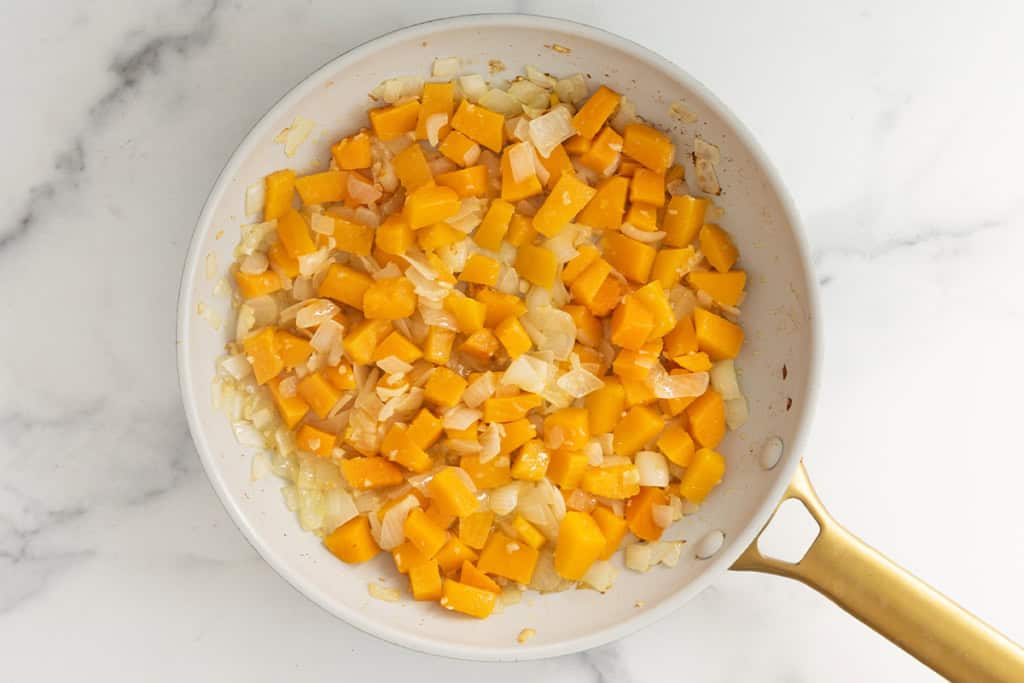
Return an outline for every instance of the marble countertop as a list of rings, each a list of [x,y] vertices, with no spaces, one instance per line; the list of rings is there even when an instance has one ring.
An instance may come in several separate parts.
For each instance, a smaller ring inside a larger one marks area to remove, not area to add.
[[[517,665],[470,664],[415,654],[367,636],[331,617],[290,588],[260,559],[231,523],[201,471],[179,404],[174,358],[174,315],[179,274],[195,217],[220,167],[246,131],[280,95],[322,62],[374,35],[425,19],[487,9],[559,15],[610,29],[667,55],[709,86],[749,125],[781,170],[805,219],[821,289],[826,344],[821,399],[805,453],[813,479],[832,512],[850,528],[1020,642],[1024,637],[1019,579],[1024,571],[1024,532],[1016,508],[1024,466],[1015,426],[1021,398],[1013,383],[1024,378],[1024,272],[1015,261],[1024,248],[1024,194],[1018,173],[1024,145],[1020,3],[732,3],[650,2],[642,13],[628,4],[567,1],[502,3],[377,1],[371,5],[340,2],[174,1],[82,3],[58,1],[9,4],[0,28],[0,69],[8,102],[0,114],[8,152],[0,184],[0,285],[4,290],[0,374],[0,648],[6,680],[392,680],[403,674],[448,681],[793,681],[934,680],[917,662],[796,582],[760,575],[730,574],[671,617],[620,642],[580,655]]]

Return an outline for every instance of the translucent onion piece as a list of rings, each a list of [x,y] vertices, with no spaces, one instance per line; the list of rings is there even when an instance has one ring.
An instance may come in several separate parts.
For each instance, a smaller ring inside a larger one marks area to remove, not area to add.
[[[574,245],[575,241],[575,230],[567,227],[557,235],[545,241],[543,246],[552,252],[559,264],[564,264],[576,257],[579,253]]]
[[[673,521],[672,514],[673,516],[672,507],[669,505],[654,505],[651,510],[652,518],[655,524],[663,529],[669,527]]]
[[[709,376],[707,372],[703,372],[669,375],[662,370],[662,374],[652,370],[652,377],[651,386],[657,398],[684,398],[700,396],[706,391],[709,383]]]
[[[698,186],[702,192],[713,195],[721,195],[721,188],[715,168],[708,159],[695,158],[695,168]]]
[[[482,417],[482,412],[462,405],[458,405],[445,411],[442,421],[442,424],[445,429],[456,430],[464,430],[468,428]]]
[[[433,78],[450,79],[456,76],[460,69],[460,59],[457,57],[448,57],[446,58],[437,58],[433,61],[431,74]]]
[[[513,98],[522,105],[530,107],[543,109],[549,107],[549,96],[547,90],[528,80],[519,80],[510,85],[507,92]]]
[[[418,77],[396,77],[381,82],[371,93],[372,96],[382,100],[389,104],[393,104],[404,98],[418,94],[422,91],[423,85],[423,79]]]
[[[668,233],[661,231],[647,231],[636,227],[629,223],[623,223],[621,226],[622,233],[627,236],[640,242],[651,243],[659,242],[665,238]]]
[[[518,504],[521,486],[517,481],[492,490],[489,495],[489,502],[491,510],[500,516],[509,514],[516,509]]]
[[[403,375],[409,372],[413,369],[412,365],[402,360],[396,356],[390,355],[377,361],[376,364],[386,375]]]
[[[557,84],[557,79],[541,71],[535,65],[526,65],[525,70],[526,76],[529,81],[547,90],[553,90]]]
[[[482,75],[476,74],[469,74],[471,75],[461,76],[458,81],[460,87],[467,100],[472,102],[476,102],[489,90],[486,82]]]
[[[668,462],[661,453],[654,451],[639,451],[634,458],[639,474],[639,482],[641,486],[662,487],[668,486],[670,477],[669,476]]]
[[[513,116],[522,112],[522,104],[506,92],[499,89],[491,88],[479,98],[478,102],[481,106],[506,116]]]
[[[376,202],[382,195],[382,191],[378,189],[372,184],[363,180],[358,174],[350,173],[347,179],[347,188],[349,197],[358,204],[370,204]]]
[[[476,408],[483,404],[485,400],[493,396],[497,385],[495,373],[491,372],[486,372],[468,385],[462,396],[462,400],[469,408]],[[245,366],[248,371],[249,366],[246,362]]]
[[[634,543],[626,546],[625,551],[625,563],[626,567],[634,571],[641,572],[647,572],[651,565],[651,549],[647,544],[641,543]]]
[[[433,146],[437,146],[439,141],[440,131],[448,122],[448,115],[444,113],[436,113],[428,116],[425,121],[425,125],[428,142]]]
[[[708,161],[713,165],[720,165],[720,153],[719,148],[715,145],[706,141],[699,136],[695,136],[693,141],[694,157],[697,159],[704,159]]]
[[[568,394],[574,398],[581,398],[597,390],[604,386],[604,382],[593,374],[588,371],[581,368],[577,368],[562,375],[557,381],[557,386]]]
[[[607,592],[612,586],[617,575],[618,571],[610,561],[604,560],[599,560],[593,563],[581,579],[582,583],[602,593]]]
[[[318,351],[325,354],[329,352],[337,339],[341,338],[342,330],[341,324],[332,319],[327,319],[320,324],[310,340],[310,344]]]
[[[547,385],[550,377],[554,371],[554,366],[530,354],[524,354],[513,360],[502,376],[501,384],[518,386],[522,390],[534,393],[541,393]]]
[[[248,216],[253,216],[262,212],[264,206],[265,186],[265,182],[262,180],[247,187],[245,195],[245,214]]]
[[[339,311],[338,306],[332,302],[324,299],[316,299],[309,302],[297,311],[295,321],[297,327],[302,328],[307,328],[314,327],[329,319],[334,317]]]
[[[305,141],[313,129],[314,125],[313,121],[301,116],[296,116],[291,126],[286,130],[286,134],[284,140],[284,149],[286,156],[293,157],[299,148]]]
[[[388,509],[381,522],[380,538],[378,544],[383,550],[392,550],[405,540],[404,524],[410,511],[419,506],[419,501],[414,495],[408,495],[399,502]]]
[[[576,133],[571,121],[571,116],[567,108],[558,106],[547,113],[532,120],[529,125],[529,139],[542,157],[548,158],[553,150],[560,144]]]
[[[710,381],[712,386],[722,397],[726,401],[741,397],[742,395],[738,382],[734,361],[731,358],[714,363],[710,371]]]
[[[336,488],[326,492],[324,500],[325,510],[322,527],[325,531],[330,532],[355,517],[358,513],[353,498],[349,492],[341,488]]]
[[[311,230],[315,233],[329,236],[334,234],[335,223],[333,217],[320,213],[313,213],[310,217]]]
[[[239,265],[239,269],[242,273],[254,275],[260,274],[266,271],[269,265],[268,259],[265,253],[261,252],[254,252],[243,259]]]
[[[479,459],[481,463],[485,463],[489,462],[499,454],[501,446],[501,440],[504,434],[504,428],[498,423],[490,423],[480,438],[481,448]]]
[[[570,103],[575,105],[587,97],[588,91],[586,80],[582,74],[575,74],[566,78],[557,80],[555,86],[555,92],[561,101]]]
[[[725,416],[727,425],[730,430],[739,429],[749,418],[749,410],[746,398],[742,396],[725,401]]]
[[[635,103],[627,97],[623,96],[620,101],[619,106],[615,113],[610,120],[610,124],[617,132],[622,133],[625,127],[630,124],[639,122],[640,120],[637,114]]]
[[[218,365],[222,373],[232,377],[237,380],[241,380],[247,377],[251,374],[251,367],[243,354],[236,354],[223,358]]]
[[[672,102],[669,108],[670,115],[684,123],[696,123],[700,118],[693,112],[688,109],[683,102],[677,100],[677,101]]]
[[[323,247],[318,250],[309,254],[305,254],[298,257],[299,268],[300,274],[304,277],[311,277],[323,267],[325,266],[329,258],[329,253],[327,247]]]
[[[533,146],[528,142],[521,142],[507,148],[509,164],[514,182],[520,183],[536,175],[535,171]]]

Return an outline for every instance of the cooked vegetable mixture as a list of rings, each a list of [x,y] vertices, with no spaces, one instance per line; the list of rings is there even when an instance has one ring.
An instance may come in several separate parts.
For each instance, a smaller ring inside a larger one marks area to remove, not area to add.
[[[590,93],[582,75],[557,79],[532,67],[511,82],[489,83],[480,75],[458,75],[458,60],[435,61],[433,83],[411,78],[386,80],[372,95],[367,127],[333,143],[329,169],[303,175],[287,168],[273,173],[245,196],[248,212],[263,211],[263,222],[244,226],[232,270],[239,303],[235,338],[220,364],[214,399],[230,414],[241,443],[263,448],[254,459],[254,477],[271,471],[286,479],[285,502],[340,561],[357,564],[389,552],[412,597],[481,619],[518,599],[524,587],[546,592],[581,586],[608,591],[617,572],[612,560],[624,545],[625,566],[638,571],[678,562],[682,542],[660,540],[667,528],[703,501],[724,476],[727,460],[716,450],[728,429],[740,426],[748,415],[733,364],[745,337],[737,321],[747,279],[731,235],[713,221],[724,214],[706,195],[718,193],[718,148],[696,137],[693,147],[695,189],[689,189],[681,155],[667,135],[638,118],[630,101],[604,85]],[[281,136],[291,155],[312,127],[305,119]],[[394,600],[396,591],[371,585],[370,592]]]

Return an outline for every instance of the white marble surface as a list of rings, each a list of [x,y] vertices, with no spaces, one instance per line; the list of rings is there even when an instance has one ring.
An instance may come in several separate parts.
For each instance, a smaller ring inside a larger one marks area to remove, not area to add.
[[[845,524],[1012,636],[1024,641],[1019,578],[1024,570],[1024,529],[1018,519],[1022,465],[1016,383],[1024,376],[1024,277],[1017,263],[1024,246],[1024,195],[1018,173],[1024,145],[1020,3],[779,3],[683,2],[633,3],[537,2],[501,3],[375,1],[369,18],[365,2],[82,2],[6,3],[0,43],[6,159],[0,184],[0,285],[4,290],[0,344],[0,661],[3,680],[361,680],[388,680],[406,674],[453,681],[794,681],[933,680],[916,662],[801,585],[762,575],[730,575],[675,615],[625,640],[583,655],[516,665],[484,665],[425,657],[373,639],[330,617],[281,581],[234,529],[201,472],[180,408],[174,364],[174,310],[180,269],[194,219],[221,165],[252,123],[287,89],[321,63],[368,37],[424,19],[486,9],[531,11],[579,19],[621,33],[671,57],[718,93],[751,128],[780,168],[806,220],[820,283],[826,336],[823,390],[806,457],[820,493]]]

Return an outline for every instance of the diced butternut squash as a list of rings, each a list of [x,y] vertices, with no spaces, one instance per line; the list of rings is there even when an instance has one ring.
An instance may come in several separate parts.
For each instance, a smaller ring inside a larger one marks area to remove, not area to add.
[[[440,600],[441,605],[447,609],[466,614],[481,619],[485,618],[493,612],[497,599],[497,594],[491,591],[462,583],[449,579],[445,579],[443,587],[443,594]]]
[[[502,154],[500,163],[501,181],[501,199],[508,202],[516,202],[539,194],[544,190],[535,172],[517,181],[513,175],[510,157],[512,146],[506,148]]]
[[[452,119],[452,127],[476,142],[496,153],[501,153],[504,136],[504,116],[464,99],[459,105]]]
[[[564,174],[553,188],[533,219],[533,228],[544,236],[551,237],[559,233],[586,205],[593,197],[597,191],[574,176]]]
[[[374,228],[341,218],[334,218],[335,225],[333,235],[336,243],[336,247],[339,251],[348,252],[356,255],[367,256],[371,254],[374,237]]]
[[[468,546],[478,550],[483,548],[491,532],[495,515],[493,511],[479,511],[459,519],[459,539]]]
[[[252,367],[258,384],[264,384],[278,375],[285,368],[285,364],[279,353],[276,341],[276,331],[274,327],[264,327],[259,331],[246,337],[242,343],[244,352]]]
[[[691,435],[697,444],[705,448],[715,448],[721,441],[724,436],[726,427],[725,420],[724,402],[720,394],[710,387],[703,395],[695,399],[686,410]]]
[[[725,459],[721,454],[709,448],[702,448],[697,451],[691,464],[684,473],[679,486],[680,496],[693,503],[701,503],[715,486],[722,480],[725,472]]]
[[[695,452],[694,441],[681,422],[677,421],[667,425],[657,441],[658,450],[662,453],[672,462],[681,467],[687,467],[692,460]]]
[[[309,406],[302,398],[297,395],[289,396],[284,396],[280,389],[281,378],[277,377],[267,382],[271,392],[273,400],[283,421],[289,429],[293,429],[309,411]]]
[[[593,138],[618,107],[621,97],[618,93],[602,85],[594,93],[575,114],[572,119],[573,126],[580,136],[588,139]]]
[[[675,156],[674,146],[667,136],[651,127],[644,124],[633,123],[625,126],[622,153],[638,161],[650,170],[660,173],[665,173],[672,163]]]
[[[605,539],[605,546],[598,559],[609,560],[618,549],[628,529],[628,522],[603,505],[599,505],[590,513]]]
[[[547,248],[541,246],[525,244],[519,247],[514,265],[519,275],[531,283],[544,288],[551,288],[554,284],[558,265],[555,255]]]
[[[592,138],[588,138],[578,134],[573,136],[563,143],[568,154],[577,156],[585,153],[590,149]]]
[[[492,287],[497,283],[501,268],[501,264],[496,260],[481,253],[473,253],[468,258],[462,271],[459,276],[459,281]]]
[[[431,374],[424,388],[424,398],[438,405],[449,407],[456,405],[460,401],[467,384],[466,380],[453,371],[446,367],[437,367]]]
[[[675,327],[676,319],[673,310],[666,293],[659,281],[653,281],[636,290],[631,296],[637,300],[652,314],[654,325],[649,338],[662,338]]]
[[[459,579],[461,583],[494,593],[501,593],[501,587],[492,579],[468,561],[464,561],[461,568]]]
[[[368,288],[373,284],[373,280],[370,276],[343,265],[333,263],[329,268],[317,291],[319,296],[329,298],[362,310],[364,297]]]
[[[403,528],[406,537],[425,557],[432,558],[440,551],[447,541],[448,537],[447,531],[433,522],[418,506],[410,511],[405,521]]]
[[[589,418],[589,427],[591,434],[598,435],[605,434],[613,431],[617,423],[622,419],[622,415],[625,408],[625,393],[621,382],[612,377],[605,377],[603,386],[585,397],[584,402]]]
[[[445,222],[439,222],[419,230],[416,234],[417,243],[422,250],[429,252],[458,243],[464,240],[467,236],[463,232],[454,228]]]
[[[304,205],[317,205],[334,202],[342,202],[346,196],[346,185],[347,179],[346,174],[341,171],[327,171],[300,177],[295,180],[295,186]]]
[[[483,165],[476,165],[458,170],[440,174],[433,179],[438,185],[451,188],[460,197],[479,197],[486,194],[488,182],[488,174],[487,167]]]
[[[382,455],[392,461],[396,462],[412,472],[421,473],[429,469],[433,463],[430,455],[414,442],[409,434],[409,428],[405,425],[396,423],[392,425],[382,441],[380,447]]]
[[[432,325],[428,330],[423,346],[424,358],[428,361],[436,365],[443,365],[447,363],[449,359],[456,334],[454,331]]]
[[[703,352],[698,352],[682,356],[678,356],[673,359],[680,367],[691,372],[706,372],[710,370],[712,366],[711,360],[707,353]]]
[[[727,306],[736,306],[742,297],[746,281],[746,273],[742,271],[731,271],[723,273],[713,272],[693,272],[686,277],[690,285],[706,292],[718,303]]]
[[[576,329],[576,338],[580,343],[590,347],[596,347],[600,344],[603,334],[603,327],[601,321],[587,308],[581,305],[565,305],[562,310],[569,314],[573,319]]]
[[[694,324],[697,343],[700,350],[708,353],[712,360],[716,361],[734,358],[739,354],[744,338],[744,334],[742,328],[720,316],[698,307],[694,312]]]
[[[370,525],[366,516],[361,515],[353,518],[327,535],[324,539],[324,543],[330,552],[343,561],[349,563],[359,563],[367,561],[376,556],[380,551],[370,532]]]
[[[487,362],[497,353],[501,346],[494,332],[487,328],[482,328],[468,336],[460,346],[459,349],[462,353],[475,359],[483,363]]]
[[[670,358],[681,356],[698,351],[698,342],[694,326],[693,314],[682,317],[676,324],[672,331],[665,335],[663,353]]]
[[[440,114],[445,116],[450,124],[454,108],[454,82],[429,82],[424,84],[421,96],[421,101],[415,131],[416,140],[427,140],[427,122],[430,117]],[[439,137],[443,139],[448,133],[450,125],[446,124],[439,129]]]
[[[477,292],[475,299],[484,304],[486,309],[484,326],[493,328],[503,321],[510,317],[518,317],[526,313],[527,309],[523,299],[513,294],[508,294],[489,289],[482,289]]]
[[[264,212],[264,222],[280,218],[291,209],[295,186],[295,172],[289,169],[274,172],[265,177]]]
[[[410,541],[406,540],[400,545],[392,550],[392,557],[397,570],[403,574],[407,574],[411,568],[429,562],[430,558],[425,557]]]
[[[317,251],[311,236],[309,227],[304,217],[293,209],[289,208],[277,219],[277,234],[288,255],[294,258]]]
[[[277,272],[291,278],[297,277],[300,273],[298,261],[289,255],[281,242],[275,242],[268,247],[267,254],[271,267]]]
[[[297,394],[309,404],[315,414],[322,419],[326,418],[334,406],[341,399],[341,392],[334,388],[320,372],[315,372],[307,375],[297,382]]]
[[[622,303],[617,307],[611,319],[610,338],[612,343],[626,349],[639,350],[649,338],[654,328],[654,318],[650,310],[634,295],[629,295],[623,299]]]
[[[620,164],[623,139],[611,126],[605,126],[593,140],[589,149],[577,158],[580,164],[605,177],[611,176]]]
[[[476,163],[480,155],[480,148],[477,143],[458,131],[452,129],[444,138],[438,148],[439,152],[454,163],[463,167]]]
[[[437,558],[444,572],[448,573],[450,570],[449,563],[456,561],[455,554],[459,555],[458,559],[460,563],[465,552],[475,560],[475,553],[452,536],[438,555]],[[441,528],[448,529],[456,522],[456,516],[443,512],[435,503],[429,503],[425,510],[425,514]],[[451,551],[451,556],[446,556],[446,551]]]
[[[450,188],[433,185],[424,185],[409,194],[406,199],[404,207],[404,215],[410,226],[415,230],[438,223],[455,215],[459,211],[460,203],[457,193]]]
[[[550,457],[546,475],[550,481],[564,490],[569,490],[578,488],[587,468],[587,456],[583,453],[578,451],[558,450],[550,452]]]
[[[443,595],[442,580],[437,560],[432,559],[410,568],[409,573],[410,589],[415,600],[420,601],[429,601],[441,599]]]
[[[393,278],[383,278],[373,281],[364,294],[363,303],[363,312],[367,319],[397,320],[407,318],[415,312],[417,304],[417,297],[412,283],[403,276]]]
[[[471,334],[484,327],[487,309],[486,304],[468,297],[457,291],[453,291],[444,300],[444,308],[455,318],[458,331],[464,334]]]
[[[532,347],[532,341],[524,327],[516,317],[508,317],[496,326],[494,334],[501,343],[510,358],[514,359],[526,352]]]
[[[342,360],[337,367],[328,367],[323,370],[324,375],[333,386],[341,391],[348,391],[356,388],[356,383],[353,370],[351,365],[348,361]]]
[[[528,481],[539,481],[545,476],[550,462],[550,453],[540,440],[533,439],[525,443],[515,457],[511,470],[511,474],[514,479]]]
[[[536,436],[536,429],[530,420],[526,418],[520,419],[504,424],[504,433],[501,439],[499,454],[504,455],[510,454],[518,448],[525,444]]]
[[[481,247],[494,251],[498,251],[509,228],[509,224],[514,213],[514,206],[508,202],[501,199],[495,199],[490,205],[480,225],[475,232],[473,236],[474,241]]]
[[[661,538],[664,529],[655,522],[653,515],[654,505],[668,505],[668,498],[661,489],[653,487],[642,487],[638,493],[629,499],[626,509],[626,519],[630,529],[638,538],[648,541],[655,541]]]
[[[647,405],[655,402],[656,397],[648,381],[644,381],[624,377],[620,379],[625,392],[627,409],[631,409],[635,406]]]
[[[371,124],[375,133],[381,140],[386,141],[392,140],[404,134],[415,130],[418,120],[420,105],[418,100],[413,99],[402,103],[370,110],[368,113]]]
[[[546,539],[542,533],[520,514],[517,513],[512,523],[512,527],[516,532],[520,540],[524,542],[531,547],[538,550],[545,544]]]
[[[604,256],[610,264],[624,276],[633,282],[642,284],[648,281],[657,250],[648,244],[633,239],[617,232],[609,232],[603,237]]]
[[[709,203],[707,199],[694,197],[689,195],[673,196],[668,202],[663,219],[663,229],[666,233],[665,242],[666,246],[681,247],[687,247],[696,239],[703,224],[706,209]]]
[[[490,537],[481,553],[476,567],[486,573],[504,577],[513,581],[524,584],[530,584],[539,555],[538,550],[524,543],[517,541],[496,530]]]
[[[570,285],[591,265],[600,258],[600,253],[593,245],[585,244],[578,247],[578,254],[567,262],[563,269],[562,276],[562,280],[566,285]]]
[[[272,270],[268,270],[258,274],[248,274],[236,269],[234,276],[239,291],[243,298],[247,299],[267,295],[282,289],[282,282],[277,273]]]
[[[634,174],[630,186],[630,203],[642,203],[657,207],[665,206],[665,175],[645,168],[640,168]]]
[[[538,153],[537,157],[541,164],[548,172],[549,176],[545,184],[545,188],[549,190],[556,184],[564,174],[574,175],[575,171],[566,149],[563,145],[557,145],[546,159]]]
[[[341,466],[342,473],[351,488],[357,490],[365,490],[390,487],[404,482],[404,476],[399,468],[384,457],[374,456],[348,458],[342,461]]]
[[[522,419],[532,410],[540,407],[543,403],[542,397],[534,394],[522,394],[514,396],[494,397],[486,399],[484,403],[484,421],[504,423]]]
[[[345,353],[354,363],[366,365],[372,362],[373,353],[382,340],[389,334],[392,329],[391,321],[375,319],[367,319],[355,325],[349,333],[344,338]]]
[[[485,463],[481,462],[480,455],[465,455],[460,460],[460,467],[468,473],[478,489],[485,490],[499,487],[511,482],[510,462],[508,457],[498,456],[492,458]]]
[[[612,270],[611,264],[603,258],[598,258],[584,268],[580,274],[573,278],[570,288],[574,300],[589,308],[596,315],[605,315],[595,310],[596,303],[602,288]]]
[[[645,231],[652,232],[658,230],[658,211],[657,207],[645,203],[634,202],[631,205],[624,219],[624,223],[629,223],[635,227]]]
[[[476,562],[478,558],[478,554],[473,549],[466,545],[455,536],[451,535],[448,541],[435,558],[437,560],[442,572],[446,575],[452,575],[459,570],[463,563],[467,561],[472,562]],[[437,506],[428,507],[428,514],[431,509]]]
[[[587,412],[582,408],[567,407],[556,411],[550,414],[545,418],[543,427],[545,444],[548,448],[581,451],[586,445],[590,438],[589,424]]]
[[[635,495],[639,490],[639,472],[636,466],[631,464],[623,464],[598,467],[588,467],[581,478],[580,486],[584,491],[603,498],[623,500]]]
[[[630,183],[627,178],[616,176],[606,179],[599,185],[594,196],[577,217],[577,222],[592,228],[614,230],[621,226],[625,209],[625,205]]]
[[[531,242],[536,235],[536,231],[533,227],[533,219],[518,213],[515,213],[510,221],[509,228],[505,238],[508,243],[514,246],[518,247]]]
[[[569,510],[560,523],[559,534],[554,553],[554,563],[557,574],[572,581],[581,579],[593,563],[603,554],[607,542],[598,525],[590,515],[582,511]]]
[[[277,346],[277,350],[284,364],[285,369],[291,370],[300,365],[305,365],[313,351],[313,349],[308,340],[297,336],[282,330],[278,330],[275,335],[275,342]]]
[[[684,248],[662,248],[657,252],[652,268],[651,277],[661,283],[662,287],[667,291],[680,282],[682,275],[688,271],[690,262],[693,258],[695,253],[692,247]]]
[[[601,285],[588,307],[593,314],[601,317],[605,316],[613,310],[621,301],[623,287],[617,278],[607,277]]]
[[[716,224],[705,224],[701,229],[699,235],[700,248],[708,262],[720,273],[725,273],[729,271],[738,259],[738,251],[728,233]]]
[[[400,182],[405,188],[407,192],[412,192],[433,182],[433,176],[431,172],[425,155],[419,144],[411,144],[395,156],[393,160],[393,168]]]
[[[435,474],[428,484],[428,492],[433,501],[441,511],[459,517],[464,517],[476,511],[479,506],[479,501],[463,479],[457,468],[453,467],[446,467]]]
[[[330,458],[337,438],[336,436],[315,428],[309,425],[302,425],[296,435],[296,440],[298,448],[317,455],[324,458]]]
[[[372,163],[371,141],[368,133],[364,130],[352,136],[341,139],[331,148],[332,157],[339,168],[345,170],[368,169]]]
[[[409,426],[407,432],[408,437],[420,448],[425,450],[431,447],[440,438],[442,431],[442,422],[429,410],[423,407]]]
[[[660,433],[664,425],[662,417],[655,411],[645,406],[634,406],[616,425],[613,435],[614,453],[630,456],[640,449],[648,442],[656,438]]]

